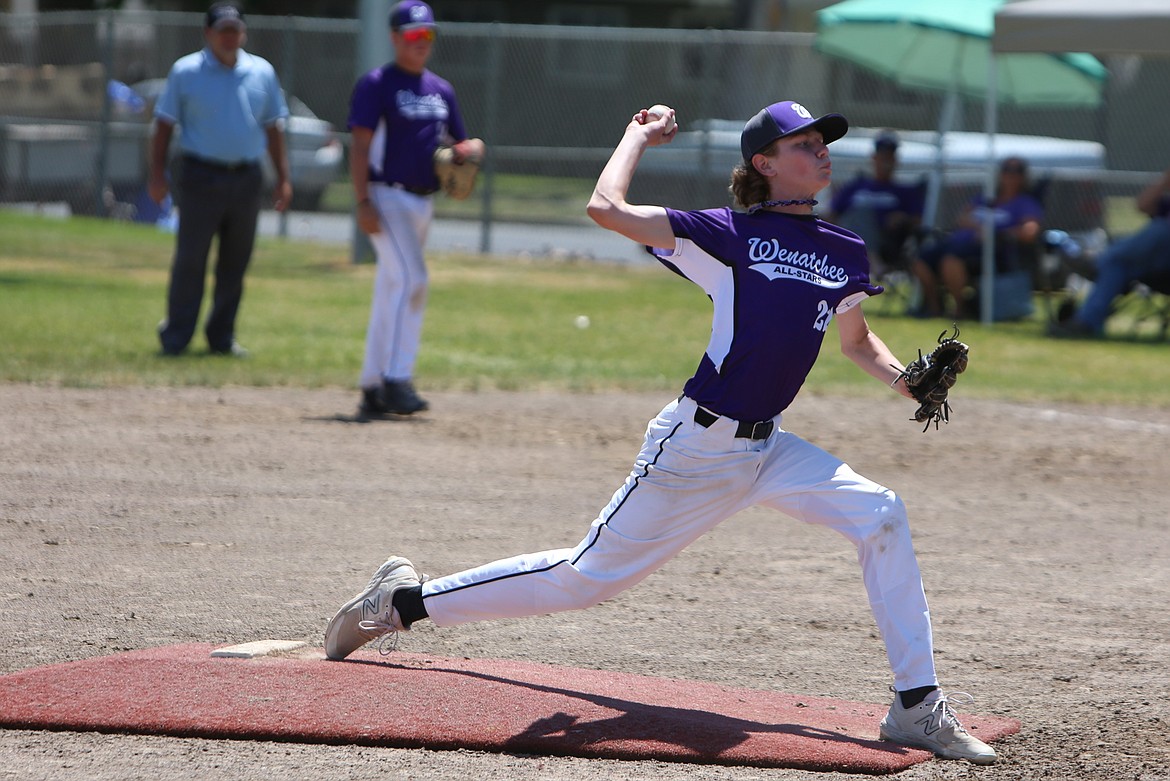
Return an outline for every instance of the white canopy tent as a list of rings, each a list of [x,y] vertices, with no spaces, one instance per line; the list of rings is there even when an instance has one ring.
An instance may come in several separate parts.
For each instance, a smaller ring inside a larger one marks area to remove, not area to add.
[[[998,52],[1063,52],[1082,51],[1097,54],[1147,54],[1170,55],[1170,3],[1166,0],[1021,0],[1006,4],[996,12],[993,49]]]
[[[995,53],[1036,52],[1086,52],[1094,54],[1149,54],[1170,56],[1170,0],[1020,0],[1007,3],[996,11],[992,47]],[[998,121],[994,89],[998,79],[994,58],[989,59],[989,86],[985,110],[986,131],[991,139],[986,192],[988,200],[994,197],[996,173],[994,138]],[[994,255],[993,227],[989,221],[985,229],[981,287],[983,291],[981,319],[985,324],[993,321]]]

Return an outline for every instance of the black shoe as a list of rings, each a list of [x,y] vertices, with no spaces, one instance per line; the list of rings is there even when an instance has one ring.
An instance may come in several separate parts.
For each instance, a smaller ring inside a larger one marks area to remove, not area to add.
[[[399,381],[384,381],[382,389],[382,400],[388,411],[398,414],[407,415],[426,410],[430,407],[428,402],[419,397],[412,384],[408,379]]]
[[[250,355],[249,351],[237,342],[233,341],[229,346],[225,348],[213,347],[209,348],[209,352],[213,355],[217,355],[228,356],[238,358],[246,358]]]
[[[382,396],[381,387],[372,389],[362,389],[362,396],[359,406],[359,415],[363,417],[380,417],[391,413],[391,411],[386,405]]]
[[[173,343],[169,343],[165,333],[167,329],[168,322],[165,318],[157,324],[156,330],[161,346],[158,356],[163,357],[176,357],[182,355],[187,347],[186,343],[180,346]]]

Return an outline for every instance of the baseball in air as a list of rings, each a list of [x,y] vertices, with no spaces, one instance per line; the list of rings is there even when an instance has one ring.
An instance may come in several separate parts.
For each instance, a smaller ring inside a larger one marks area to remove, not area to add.
[[[578,329],[585,329],[589,327],[591,323],[590,318],[586,315],[578,315],[575,320],[575,324]]]
[[[668,106],[661,104],[657,104],[647,109],[647,121],[652,122],[670,114],[671,110]],[[674,117],[670,117],[664,130],[664,135],[668,135],[674,131],[676,124]]]

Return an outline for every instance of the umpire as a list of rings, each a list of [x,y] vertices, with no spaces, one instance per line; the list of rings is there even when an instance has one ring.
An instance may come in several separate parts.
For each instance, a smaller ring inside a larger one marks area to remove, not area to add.
[[[261,159],[266,148],[276,171],[274,206],[283,212],[293,197],[282,125],[289,114],[276,73],[269,62],[242,49],[247,37],[244,15],[234,3],[216,3],[207,11],[204,32],[205,48],[176,60],[154,111],[156,126],[150,149],[150,197],[160,204],[168,193],[167,158],[175,126],[180,126],[176,196],[180,217],[168,292],[167,317],[158,327],[163,355],[181,355],[193,338],[203,297],[207,263],[213,237],[219,236],[212,308],[204,327],[210,353],[243,357],[246,353],[235,340],[235,321],[243,291],[243,279],[252,255],[260,207],[262,183]]]

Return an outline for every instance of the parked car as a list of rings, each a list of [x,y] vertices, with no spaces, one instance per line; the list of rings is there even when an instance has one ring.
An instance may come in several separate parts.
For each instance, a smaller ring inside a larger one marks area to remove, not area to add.
[[[286,127],[286,141],[294,196],[292,205],[294,209],[317,210],[323,193],[336,179],[341,169],[344,155],[342,145],[335,133],[332,124],[320,118],[296,96],[285,94],[290,114]],[[166,86],[166,78],[149,79],[130,86],[144,100],[145,106],[142,114],[147,120],[152,116],[154,106]],[[270,161],[266,156],[263,161],[266,183],[270,186],[276,181]]]
[[[727,202],[728,175],[740,159],[740,138],[743,122],[716,119],[698,121],[668,145],[649,149],[641,162],[630,193],[636,198],[653,192],[659,201],[683,208],[701,208]],[[995,157],[1019,156],[1028,162],[1033,183],[1042,185],[1047,225],[1073,231],[1098,229],[1104,217],[1100,185],[1105,173],[1105,147],[1095,142],[1026,135],[996,134],[994,141]],[[985,133],[951,132],[944,139],[945,169],[936,225],[945,228],[971,198],[982,190],[986,176],[990,140]],[[869,168],[874,139],[881,129],[856,127],[831,146],[834,186],[840,186]],[[937,166],[936,134],[931,131],[900,131],[898,179],[909,183],[924,182]],[[831,190],[817,196],[827,206]],[[665,192],[684,203],[666,200]]]
[[[0,106],[0,202],[66,202],[73,213],[92,214],[98,211],[99,197],[104,205],[102,213],[154,222],[159,210],[146,195],[148,153],[153,106],[165,85],[165,79],[153,79],[130,86],[110,81],[110,95],[113,100],[110,121],[106,124],[86,119],[43,119],[32,116],[5,115]],[[288,94],[290,113],[286,134],[294,196],[293,209],[317,209],[324,191],[339,176],[345,152],[330,123],[317,117],[301,100]],[[266,156],[263,163],[267,185],[274,183],[273,169]],[[103,169],[105,187],[100,193],[96,180]]]

